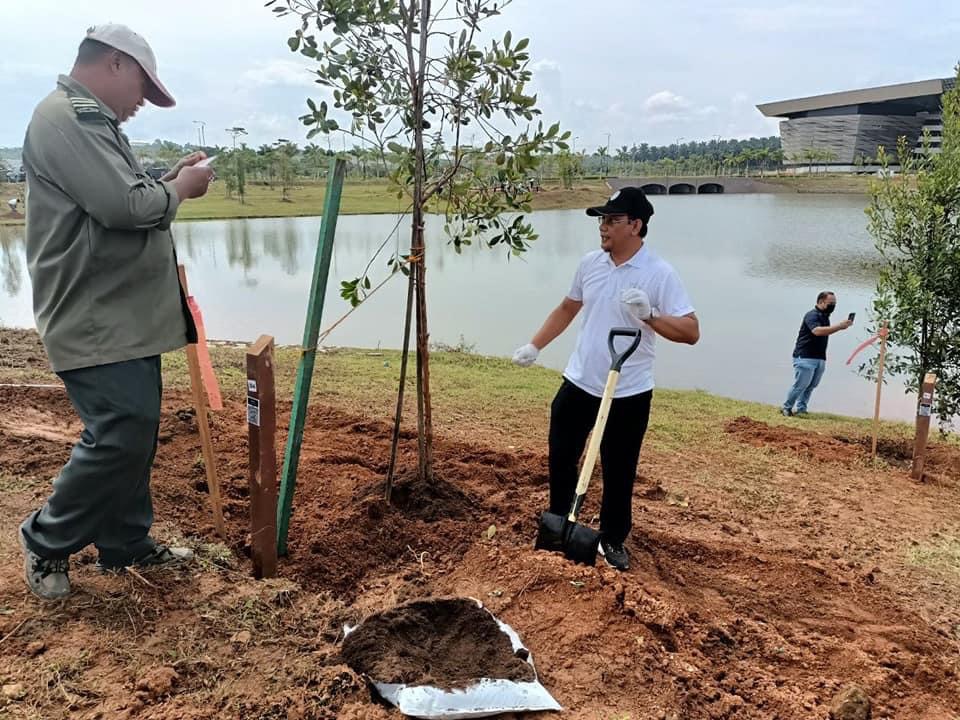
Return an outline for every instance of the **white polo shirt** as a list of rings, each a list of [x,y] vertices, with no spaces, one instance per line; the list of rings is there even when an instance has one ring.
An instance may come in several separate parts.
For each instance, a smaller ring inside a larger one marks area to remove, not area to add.
[[[663,315],[684,316],[694,311],[682,282],[673,267],[644,245],[634,256],[618,267],[604,250],[597,250],[585,255],[578,266],[568,297],[583,304],[581,311],[583,318],[575,348],[564,371],[564,377],[581,389],[597,397],[602,396],[611,362],[608,346],[609,330],[614,327],[636,327],[620,300],[623,291],[629,288],[640,288],[647,292],[652,305]],[[646,392],[654,387],[655,331],[642,322],[641,343],[623,366],[614,397],[619,398]],[[629,344],[628,338],[618,338],[614,344],[619,352]]]

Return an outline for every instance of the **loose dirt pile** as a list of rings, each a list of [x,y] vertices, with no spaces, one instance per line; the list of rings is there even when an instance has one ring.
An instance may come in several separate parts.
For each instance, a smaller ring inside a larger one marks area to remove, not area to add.
[[[355,671],[383,683],[402,683],[412,685],[430,685],[446,689],[464,688],[483,678],[492,678],[519,681],[531,681],[536,678],[531,665],[515,655],[510,641],[491,615],[474,601],[466,598],[446,598],[411,602],[369,617],[344,640],[342,650],[343,659]]]

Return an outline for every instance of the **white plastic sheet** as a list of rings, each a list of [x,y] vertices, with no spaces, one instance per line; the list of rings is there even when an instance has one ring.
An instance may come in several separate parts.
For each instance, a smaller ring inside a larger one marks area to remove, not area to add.
[[[371,682],[383,698],[395,706],[406,715],[427,720],[455,720],[488,717],[507,712],[558,711],[563,709],[538,681],[534,669],[535,681],[520,682],[501,679],[483,679],[465,689],[449,690],[427,685],[416,686],[378,682],[376,678],[371,678]],[[502,631],[508,636],[515,652],[524,647],[517,633],[490,613]],[[527,651],[527,662],[533,667],[532,655]],[[344,627],[346,636],[356,628]],[[483,603],[474,599],[481,608]]]

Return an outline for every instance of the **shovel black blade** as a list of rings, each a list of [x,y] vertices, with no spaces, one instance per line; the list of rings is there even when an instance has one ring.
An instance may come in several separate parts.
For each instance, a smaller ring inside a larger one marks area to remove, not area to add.
[[[540,549],[562,553],[569,559],[575,562],[591,566],[595,564],[600,540],[600,533],[590,528],[571,521],[565,516],[544,511],[541,516],[535,545],[535,549]]]

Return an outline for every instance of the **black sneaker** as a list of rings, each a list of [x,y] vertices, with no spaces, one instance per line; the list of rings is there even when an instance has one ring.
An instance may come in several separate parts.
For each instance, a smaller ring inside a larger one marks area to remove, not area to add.
[[[599,551],[609,566],[621,571],[625,571],[629,569],[629,556],[623,544],[614,544],[604,540],[600,541]]]
[[[184,547],[172,547],[158,544],[148,553],[128,563],[120,565],[109,565],[98,561],[98,568],[103,572],[122,572],[126,567],[131,566],[139,569],[160,567],[171,567],[190,560],[194,557],[193,551]]]
[[[788,417],[792,417],[794,413],[791,409],[785,408],[781,408],[780,412],[783,416]]]
[[[135,560],[132,564],[139,568],[148,568],[162,566],[170,566],[182,563],[193,559],[194,554],[191,549],[183,547],[175,547],[163,545],[157,545],[151,552]]]

